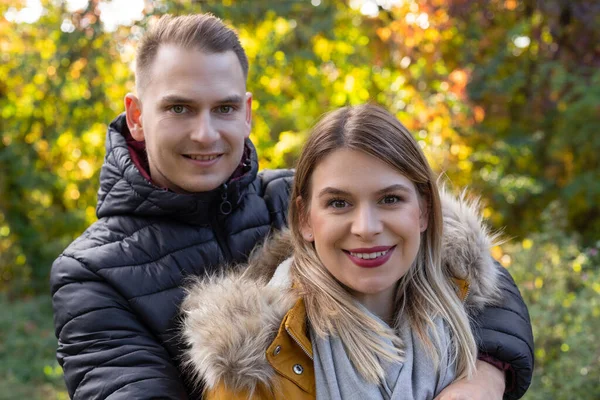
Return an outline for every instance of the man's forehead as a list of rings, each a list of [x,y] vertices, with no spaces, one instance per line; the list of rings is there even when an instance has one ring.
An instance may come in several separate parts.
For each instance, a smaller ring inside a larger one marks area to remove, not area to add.
[[[207,53],[199,50],[182,48],[175,46],[168,46],[160,50],[150,72],[147,87],[156,96],[158,101],[180,98],[195,102],[202,102],[207,101],[211,102],[239,100],[245,98],[246,86],[245,77],[234,52],[216,53]]]
[[[197,48],[189,48],[171,44],[164,44],[159,47],[153,64],[151,70],[157,72],[174,69],[186,70],[191,72],[212,74],[221,72],[233,75],[238,75],[245,81],[243,70],[237,56],[233,50],[229,50],[222,52],[212,52]]]

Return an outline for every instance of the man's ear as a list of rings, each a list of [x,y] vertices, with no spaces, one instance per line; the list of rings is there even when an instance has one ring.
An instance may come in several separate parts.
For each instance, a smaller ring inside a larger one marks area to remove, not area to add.
[[[127,125],[132,136],[136,141],[144,141],[145,137],[142,125],[142,107],[141,102],[138,97],[131,93],[129,93],[125,96],[124,101],[126,112],[126,117]]]
[[[248,138],[250,136],[252,119],[252,102],[253,98],[251,92],[246,92],[245,103],[246,112],[245,113],[245,120],[247,131],[244,138]]]
[[[300,232],[304,240],[308,242],[314,242],[313,230],[309,220],[307,206],[303,200],[299,195],[295,200],[297,209],[299,213],[299,218]]]

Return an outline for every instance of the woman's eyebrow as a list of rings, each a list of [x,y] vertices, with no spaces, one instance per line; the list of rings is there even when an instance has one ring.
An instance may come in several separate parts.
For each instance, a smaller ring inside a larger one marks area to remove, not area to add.
[[[408,193],[412,193],[413,191],[409,186],[402,184],[394,184],[377,191],[377,194],[382,194],[395,191],[402,191]]]
[[[400,191],[408,193],[412,193],[413,191],[409,186],[402,184],[394,184],[389,186],[388,186],[377,191],[376,194],[379,195],[387,193],[396,191]],[[326,187],[320,191],[318,195],[318,198],[328,195],[334,195],[347,196],[351,195],[351,193],[341,189],[333,187]]]
[[[328,195],[349,195],[350,193],[346,191],[337,188],[331,187],[326,187],[320,191],[318,195],[318,198]]]

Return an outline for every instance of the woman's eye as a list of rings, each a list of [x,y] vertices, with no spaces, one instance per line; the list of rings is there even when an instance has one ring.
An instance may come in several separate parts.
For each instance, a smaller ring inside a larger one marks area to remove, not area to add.
[[[383,198],[381,202],[384,204],[395,204],[401,201],[401,198],[398,196],[392,195],[388,195]]]
[[[182,114],[186,112],[187,110],[185,106],[180,105],[176,105],[171,107],[171,111],[176,114]]]
[[[344,200],[343,200],[336,199],[329,202],[329,206],[334,208],[335,209],[341,209],[347,206],[348,203]]]

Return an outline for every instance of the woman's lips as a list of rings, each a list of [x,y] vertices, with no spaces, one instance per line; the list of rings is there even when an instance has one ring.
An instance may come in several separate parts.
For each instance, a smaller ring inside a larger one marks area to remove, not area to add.
[[[378,267],[386,263],[390,258],[396,246],[379,246],[379,247],[344,250],[344,252],[355,265],[364,268],[373,268]],[[370,258],[362,258],[367,254]],[[375,253],[384,253],[380,255]],[[358,254],[364,255],[359,257]]]

